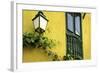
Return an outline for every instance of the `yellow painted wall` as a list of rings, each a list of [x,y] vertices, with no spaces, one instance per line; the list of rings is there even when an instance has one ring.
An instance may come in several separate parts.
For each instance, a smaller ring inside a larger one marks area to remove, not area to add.
[[[66,32],[65,28],[66,29],[65,15],[64,12],[52,12],[44,11],[44,13],[46,16],[46,17],[49,21],[47,25],[46,32],[45,31],[44,36],[46,36],[50,39],[52,39],[56,40],[56,45],[55,47],[50,50],[55,53],[60,57],[62,58],[65,54],[66,56],[66,39],[67,41],[65,33]],[[91,40],[90,36],[91,34],[90,35],[91,27],[90,29],[91,25],[91,14],[87,13],[84,19],[82,19],[82,31],[83,47],[83,55],[84,59],[90,59],[91,57],[91,42],[90,44]],[[23,62],[30,62],[45,61],[51,61],[52,59],[52,57],[49,57],[46,52],[42,49],[38,48],[24,48],[23,51]],[[37,13],[37,11],[29,10],[23,10],[23,14],[22,12],[23,16],[22,15],[23,19],[23,32],[34,32],[34,27],[32,22],[32,18],[34,18]]]
[[[49,21],[47,26],[46,31],[44,34],[44,36],[46,36],[50,39],[51,39],[55,40],[56,44],[56,46],[50,50],[53,50],[51,51],[57,54],[58,56],[62,58],[65,54],[66,56],[66,47],[65,43],[66,45],[65,41],[66,43],[65,38],[65,16],[64,12],[52,12],[44,11],[44,13],[46,16],[46,17]],[[53,59],[49,57],[48,57],[46,53],[45,54],[43,49],[34,48],[31,50],[28,48],[24,48],[23,51],[23,62],[27,62],[42,61],[49,61]],[[34,18],[37,13],[37,11],[25,10],[23,10],[23,32],[34,32],[34,28],[32,22],[32,18]]]
[[[83,55],[84,59],[91,59],[91,14],[90,13],[86,13],[85,17],[86,18],[82,19],[82,34],[83,36],[82,35],[83,39]]]

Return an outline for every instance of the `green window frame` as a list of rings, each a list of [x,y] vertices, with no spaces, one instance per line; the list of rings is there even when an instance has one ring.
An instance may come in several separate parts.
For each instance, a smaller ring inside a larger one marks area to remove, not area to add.
[[[66,25],[66,32],[67,30],[66,34],[66,38],[67,38],[66,42],[67,48],[66,46],[67,50],[66,54],[68,59],[71,60],[71,59],[76,60],[82,60],[83,58],[83,53],[82,40],[82,28],[81,17],[81,13],[68,12],[64,13],[66,14],[66,22],[67,20]]]

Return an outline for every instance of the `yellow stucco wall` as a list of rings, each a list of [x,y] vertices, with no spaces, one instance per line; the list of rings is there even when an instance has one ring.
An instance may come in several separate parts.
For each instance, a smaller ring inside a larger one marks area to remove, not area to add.
[[[65,16],[64,12],[52,12],[44,11],[44,13],[46,16],[46,17],[49,21],[47,25],[46,32],[45,31],[44,36],[46,36],[50,39],[51,39],[55,40],[56,46],[50,50],[53,50],[51,51],[57,54],[58,56],[62,58],[65,54],[66,56],[66,47],[65,43],[66,45],[65,41],[66,43],[65,38]],[[25,49],[24,47],[23,54],[23,62],[27,62],[40,61],[44,61],[53,60],[49,57],[48,57],[46,53],[42,53],[44,52],[43,49],[36,49],[34,48],[31,50],[27,48]],[[24,10],[23,11],[23,32],[34,32],[34,28],[32,22],[32,18],[34,18],[38,11]]]
[[[52,39],[56,40],[56,45],[55,47],[50,50],[55,53],[60,57],[62,58],[65,54],[66,56],[66,34],[65,36],[66,31],[65,28],[66,30],[65,13],[63,12],[52,12],[44,11],[44,13],[46,16],[46,17],[49,21],[47,25],[46,32],[45,31],[44,36],[46,36],[50,39]],[[91,40],[90,36],[91,34],[90,35],[91,31],[90,33],[91,29],[90,27],[91,23],[91,16],[88,12],[88,15],[87,13],[84,19],[82,19],[82,30],[83,46],[83,55],[84,59],[90,59],[91,57],[91,42],[90,44]],[[47,55],[43,49],[37,48],[24,48],[23,51],[23,62],[30,62],[45,61],[50,61],[53,59]],[[34,32],[34,27],[32,22],[32,18],[34,18],[38,11],[30,10],[23,10],[23,11],[22,15],[23,13],[22,19],[23,17],[23,32]]]
[[[90,13],[86,13],[85,17],[86,18],[82,19],[82,30],[83,44],[83,55],[84,59],[91,59],[91,14]]]

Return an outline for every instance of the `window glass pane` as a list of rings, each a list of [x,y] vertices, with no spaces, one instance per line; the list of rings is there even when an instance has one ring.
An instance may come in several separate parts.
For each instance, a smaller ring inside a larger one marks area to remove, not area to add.
[[[68,18],[68,29],[71,31],[73,31],[73,16],[71,14],[67,14]]]
[[[79,35],[80,35],[80,18],[81,17],[77,16],[75,18],[75,33]]]

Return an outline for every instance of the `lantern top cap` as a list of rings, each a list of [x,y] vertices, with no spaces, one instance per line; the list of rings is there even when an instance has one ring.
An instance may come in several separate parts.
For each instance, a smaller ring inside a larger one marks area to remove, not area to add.
[[[42,11],[39,11],[38,14],[41,14],[45,16]]]
[[[48,20],[45,15],[44,15],[42,11],[38,11],[37,15],[31,20],[33,21],[39,16],[43,17],[44,19],[48,21]]]

